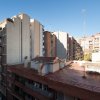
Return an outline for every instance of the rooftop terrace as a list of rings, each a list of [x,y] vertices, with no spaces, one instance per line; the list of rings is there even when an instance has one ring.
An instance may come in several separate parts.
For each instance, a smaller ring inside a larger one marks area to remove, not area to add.
[[[47,74],[48,75],[43,76],[39,75],[34,69],[30,68],[24,68],[23,65],[14,66],[8,67],[8,70],[12,71],[14,73],[19,74],[17,75],[22,76],[28,78],[28,79],[43,83],[44,84],[48,85],[49,87],[58,91],[62,91],[64,93],[69,95],[74,96],[87,100],[99,100],[100,98],[100,75],[98,75],[92,74],[92,75],[87,73],[85,79],[82,77],[84,74],[83,68],[78,65],[79,64],[74,64],[72,63],[71,65],[67,66],[60,70],[56,72]]]

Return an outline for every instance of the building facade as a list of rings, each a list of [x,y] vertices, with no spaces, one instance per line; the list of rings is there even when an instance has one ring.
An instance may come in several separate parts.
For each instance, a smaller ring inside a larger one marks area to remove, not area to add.
[[[49,31],[45,31],[44,34],[44,44],[45,52],[44,56],[49,57],[56,57],[56,49],[57,51],[56,47],[57,43],[56,44],[57,41],[56,36],[50,32]]]
[[[31,18],[30,27],[31,41],[31,54],[32,58],[36,57],[37,56],[44,56],[44,51],[45,53],[44,48],[44,36],[43,31],[44,33],[44,28],[42,24],[36,20],[32,19]]]
[[[85,37],[78,40],[79,43],[82,47],[84,52],[88,53],[91,52],[91,53],[94,52],[99,52],[100,50],[100,33],[96,33],[98,34],[95,34],[89,37]]]
[[[89,60],[93,59],[92,58],[92,53],[100,52],[100,33],[96,33],[98,34],[95,34],[89,37],[85,37],[78,39],[78,42],[81,46],[84,52],[84,59]]]
[[[15,64],[22,63],[24,61],[24,57],[27,56],[29,61],[30,59],[30,29],[29,31],[30,20],[29,16],[25,14],[21,14],[21,15],[16,16],[11,19],[9,18],[5,20],[5,21],[0,24],[1,30],[2,28],[1,33],[1,42],[3,43],[1,43],[3,46],[3,50],[5,46],[5,50],[4,50],[6,53],[7,54],[6,59],[6,63],[12,65],[10,64]]]
[[[75,71],[67,68],[69,64],[67,64],[64,62],[66,61],[61,59],[74,59],[75,54],[78,54],[79,46],[74,39],[75,38],[69,38],[68,34],[65,32],[44,32],[43,25],[38,22],[38,21],[34,20],[30,20],[29,16],[25,14],[21,14],[7,19],[4,22],[0,23],[0,76],[0,96],[1,100],[90,100],[98,100],[100,99],[100,95],[98,82],[99,80],[95,81],[97,82],[98,90],[96,86],[91,86],[91,80],[85,80],[80,77],[82,75],[76,73],[77,71],[73,72]],[[29,63],[27,66],[24,66],[25,61],[26,57]],[[49,56],[47,57],[38,57],[40,56]],[[83,83],[80,82],[81,79]],[[67,65],[66,67],[65,64]]]
[[[64,59],[69,59],[69,45],[68,40],[69,42],[68,37],[68,33],[64,32],[53,32],[52,34],[56,35],[57,39],[57,57]]]
[[[82,60],[83,58],[83,52],[82,48],[79,43],[78,43],[74,37],[70,36],[69,37],[69,60]]]
[[[30,61],[30,27],[29,29],[30,23],[30,17],[28,15],[24,14],[20,14],[20,15],[12,17],[13,18],[8,18],[4,21],[0,23],[0,87],[1,95],[2,93],[3,97],[7,97],[7,73],[6,75],[7,71],[7,67],[8,65],[12,65],[24,63],[24,57],[28,56],[27,57],[27,60]],[[3,99],[5,100],[5,98]]]
[[[37,20],[31,21],[29,16],[26,14],[20,14],[11,18],[7,18],[7,19],[0,23],[0,90],[4,97],[7,97],[7,91],[8,91],[6,87],[7,87],[7,70],[7,66],[12,65],[21,64],[25,62],[25,58],[27,58],[27,62],[30,62],[33,57],[38,55],[39,56],[43,56],[43,25],[41,25]]]
[[[99,100],[100,98],[100,83],[99,85],[100,78],[92,77],[92,75],[87,75],[87,79],[84,80],[81,75],[82,71],[77,71],[80,73],[76,73],[77,70],[68,68],[64,67],[65,68],[58,70],[60,71],[50,73],[48,74],[43,75],[43,76],[37,72],[37,71],[32,68],[26,68],[22,65],[16,65],[14,66],[9,66],[7,69],[8,73],[7,76],[8,83],[7,84],[7,98],[8,96],[10,100]],[[49,57],[47,58],[40,58],[37,60],[42,61],[43,61],[44,64],[45,60],[47,62],[50,64],[51,60],[53,60],[53,59]],[[54,68],[57,67],[56,65]],[[49,66],[48,66],[49,68],[51,67]],[[95,80],[95,81],[92,80],[96,79]]]

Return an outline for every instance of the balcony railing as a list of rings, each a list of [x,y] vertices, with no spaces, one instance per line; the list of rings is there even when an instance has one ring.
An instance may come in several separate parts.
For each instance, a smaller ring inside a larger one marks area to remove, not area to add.
[[[38,88],[31,84],[27,83],[25,83],[25,85],[33,90],[42,94],[43,95],[47,96],[48,97],[52,97],[53,96],[51,92],[43,90],[40,88]]]

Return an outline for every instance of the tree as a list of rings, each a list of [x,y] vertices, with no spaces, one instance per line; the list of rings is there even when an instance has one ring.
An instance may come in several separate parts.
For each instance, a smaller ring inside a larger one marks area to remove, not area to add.
[[[86,53],[88,54],[84,54],[84,60],[87,61],[91,61],[91,55],[93,54],[90,53]]]

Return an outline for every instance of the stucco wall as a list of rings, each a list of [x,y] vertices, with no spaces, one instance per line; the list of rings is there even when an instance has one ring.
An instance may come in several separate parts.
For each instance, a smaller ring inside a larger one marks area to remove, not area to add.
[[[40,47],[40,28],[39,24],[35,19],[32,23],[31,21],[31,33],[32,39],[32,43],[33,47],[32,45],[32,50],[33,54],[32,52],[32,58],[33,58],[38,55],[40,55],[40,51],[39,53]]]
[[[44,48],[43,41],[44,43],[43,36],[43,27],[40,23],[40,56],[43,56],[44,53],[43,48]]]
[[[21,43],[20,38],[20,26],[21,20],[18,18],[14,18],[14,23],[8,21],[7,23],[6,30],[7,34],[6,32],[7,38],[7,64],[12,64],[21,63],[21,59],[20,54],[21,56],[21,52],[20,41]]]
[[[31,47],[32,58],[36,57],[38,55],[39,56],[43,56],[43,29],[42,31],[43,26],[37,21],[36,20],[32,20],[31,23],[31,28],[30,26],[31,31],[30,29],[31,33],[31,35],[32,41],[31,39],[32,45],[31,43],[32,47],[31,45],[32,49]]]
[[[57,38],[57,55],[58,57],[63,59],[66,58],[67,58],[67,49],[68,51],[67,45],[68,47],[67,38],[67,33],[65,32],[55,32],[52,34],[55,34]]]
[[[21,23],[22,25],[21,26],[22,30],[21,28],[22,35],[22,39],[21,37],[22,41],[21,39],[22,43],[22,63],[24,61],[24,57],[27,56],[29,61],[30,59],[30,17],[29,16],[25,14],[22,14],[18,16],[21,18]]]

